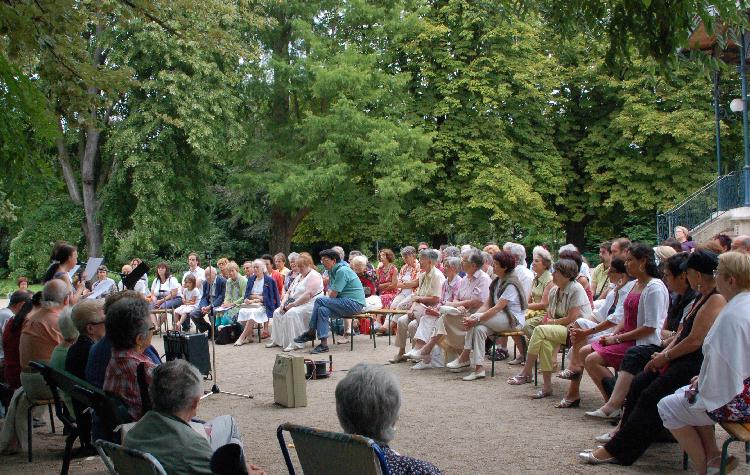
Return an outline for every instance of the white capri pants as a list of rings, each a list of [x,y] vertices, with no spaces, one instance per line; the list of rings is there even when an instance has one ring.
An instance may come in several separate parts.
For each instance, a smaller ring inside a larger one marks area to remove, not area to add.
[[[689,385],[678,389],[674,394],[664,397],[658,404],[658,410],[663,423],[664,427],[670,430],[678,429],[689,426],[697,427],[700,426],[713,426],[715,423],[708,415],[705,409],[699,404],[691,404],[686,397],[685,394],[689,387]]]
[[[599,323],[586,318],[578,318],[575,323],[577,325],[582,329],[588,330],[594,328]],[[598,339],[603,336],[610,335],[615,327],[610,327],[610,328],[601,332],[589,335],[587,337],[586,343],[590,344]]]

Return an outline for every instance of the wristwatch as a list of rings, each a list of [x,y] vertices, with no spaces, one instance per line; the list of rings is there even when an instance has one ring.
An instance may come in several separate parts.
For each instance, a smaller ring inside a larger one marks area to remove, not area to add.
[[[615,342],[618,344],[622,343],[619,337],[616,337]]]

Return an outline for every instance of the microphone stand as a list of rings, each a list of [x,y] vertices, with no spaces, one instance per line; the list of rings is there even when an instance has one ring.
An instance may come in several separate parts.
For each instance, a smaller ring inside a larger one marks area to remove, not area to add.
[[[214,307],[213,302],[215,297],[214,292],[216,281],[218,277],[218,269],[215,269],[216,274],[214,284],[210,284],[208,288],[209,292],[209,319],[211,327],[210,331],[212,347],[212,368],[211,373],[213,384],[209,392],[206,392],[201,398],[201,400],[205,399],[213,395],[220,394],[226,394],[239,397],[253,399],[252,395],[222,391],[217,384],[218,380],[216,365],[215,343],[216,331]],[[208,263],[208,267],[211,267],[211,256],[209,253],[207,256]]]

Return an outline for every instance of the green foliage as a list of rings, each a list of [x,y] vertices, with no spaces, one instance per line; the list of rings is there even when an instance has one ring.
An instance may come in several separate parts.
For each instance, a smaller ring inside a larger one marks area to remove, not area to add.
[[[82,220],[81,210],[64,199],[50,199],[24,217],[22,229],[13,239],[10,244],[9,266],[12,270],[11,277],[16,278],[23,275],[34,281],[39,281],[50,264],[51,251],[56,241],[63,240],[81,246],[83,239],[83,235],[80,224]],[[79,252],[79,259],[83,261],[86,257]]]

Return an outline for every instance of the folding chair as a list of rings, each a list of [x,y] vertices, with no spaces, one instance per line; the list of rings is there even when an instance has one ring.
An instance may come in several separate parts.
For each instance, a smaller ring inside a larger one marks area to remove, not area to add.
[[[388,475],[390,472],[383,452],[373,440],[363,436],[324,431],[288,423],[284,423],[277,428],[277,437],[290,475],[296,474],[288,449],[291,447],[295,448],[303,473],[312,474],[335,473],[339,475]],[[284,439],[283,431],[288,431],[291,435],[293,443],[288,446]]]
[[[157,459],[150,454],[133,449],[126,448],[117,444],[99,439],[95,442],[95,446],[101,458],[111,475],[167,475],[165,470]]]

